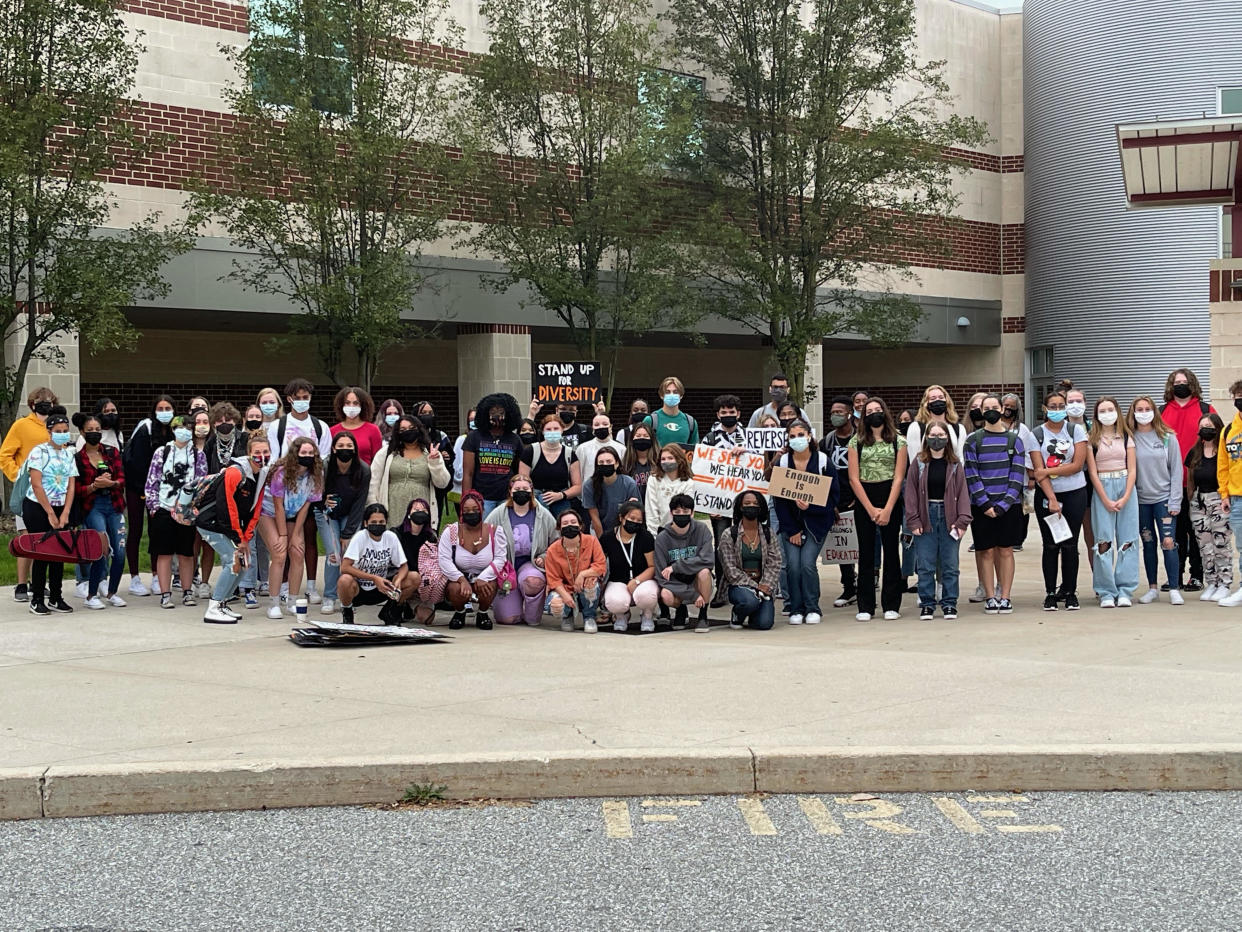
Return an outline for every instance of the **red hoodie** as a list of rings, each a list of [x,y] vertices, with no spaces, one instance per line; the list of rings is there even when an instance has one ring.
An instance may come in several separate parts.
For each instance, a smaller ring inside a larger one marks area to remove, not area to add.
[[[1176,397],[1161,408],[1161,416],[1165,423],[1176,434],[1183,460],[1190,450],[1198,441],[1199,422],[1205,414],[1216,410],[1209,404],[1202,403],[1200,398],[1194,397],[1183,400]]]

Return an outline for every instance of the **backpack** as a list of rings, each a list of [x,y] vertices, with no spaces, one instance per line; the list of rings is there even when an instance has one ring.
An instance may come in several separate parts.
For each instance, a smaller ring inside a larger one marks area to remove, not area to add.
[[[1016,446],[1018,438],[1018,432],[1011,430],[1005,431],[1007,440],[1006,449],[1007,456],[1011,459],[1016,451]],[[980,428],[969,435],[966,440],[966,444],[972,441],[977,445],[981,442],[982,436],[985,432],[984,428]],[[1042,445],[1042,439],[1037,437],[1038,442]],[[1037,428],[1037,430],[1042,430],[1042,428]]]
[[[174,520],[186,525],[196,525],[201,513],[207,506],[215,503],[218,490],[223,482],[226,469],[219,472],[192,480],[183,486],[171,512]]]
[[[283,445],[286,433],[287,421],[290,415],[286,414],[277,421],[277,441],[276,446],[277,450],[283,450]],[[310,418],[316,443],[318,445],[321,440],[321,425],[325,426],[321,420],[311,415]]]
[[[1199,403],[1201,417],[1208,415],[1211,411],[1211,405],[1200,398]],[[1160,414],[1163,416],[1172,403],[1170,402],[1163,405],[1160,409]]]

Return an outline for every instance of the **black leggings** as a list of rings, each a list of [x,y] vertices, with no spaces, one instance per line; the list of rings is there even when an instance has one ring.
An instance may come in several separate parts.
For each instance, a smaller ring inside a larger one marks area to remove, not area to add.
[[[1055,543],[1045,518],[1049,513],[1047,498],[1041,488],[1036,491],[1035,513],[1043,541],[1042,569],[1047,593],[1076,594],[1079,563],[1079,536],[1089,499],[1087,488],[1083,487],[1075,490],[1055,493],[1062,509],[1061,513],[1070,527],[1072,537],[1059,543]],[[1061,571],[1061,587],[1057,587],[1058,567]]]
[[[32,564],[30,597],[33,602],[45,602],[45,586],[51,591],[47,598],[54,600],[61,600],[64,564],[60,562],[34,560]],[[23,517],[28,533],[39,533],[51,530],[51,525],[46,512],[41,504],[23,499]],[[64,511],[64,505],[52,505],[53,510],[59,517]]]

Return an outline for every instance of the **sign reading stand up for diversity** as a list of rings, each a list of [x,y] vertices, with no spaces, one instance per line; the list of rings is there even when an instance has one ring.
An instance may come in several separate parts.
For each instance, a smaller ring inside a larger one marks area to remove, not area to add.
[[[692,464],[696,505],[696,512],[731,518],[735,497],[743,491],[754,491],[764,495],[769,490],[765,476],[765,460],[763,456],[745,450],[736,456],[730,449],[699,444],[695,448]]]
[[[540,403],[557,404],[594,404],[602,400],[601,389],[601,376],[599,363],[594,361],[540,362],[534,365],[532,382],[535,397]]]

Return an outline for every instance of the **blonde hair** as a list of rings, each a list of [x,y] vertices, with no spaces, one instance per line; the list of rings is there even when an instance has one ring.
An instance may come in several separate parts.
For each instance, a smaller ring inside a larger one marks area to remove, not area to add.
[[[934,420],[941,420],[949,424],[957,424],[959,420],[953,401],[948,391],[942,385],[934,384],[927,387],[922,397],[915,419],[921,425],[928,427]],[[945,414],[941,416],[933,415],[928,409],[929,394],[934,390],[938,390],[943,393],[947,407]]]
[[[274,417],[278,418],[284,415],[283,398],[279,391],[272,387],[265,387],[260,389],[256,396],[255,402],[255,406],[260,406],[262,397],[269,392],[275,394],[277,401],[277,411]]]
[[[675,376],[670,376],[662,380],[657,390],[663,395],[665,387],[671,383],[678,393],[684,397],[685,391],[684,385],[680,379]]]
[[[1118,419],[1113,426],[1117,434],[1122,437],[1124,441],[1129,441],[1132,435],[1127,418],[1121,417],[1121,407],[1114,396],[1104,395],[1098,398],[1093,408],[1092,425],[1089,435],[1089,441],[1093,450],[1098,449],[1102,435],[1104,426],[1099,419],[1099,408],[1102,403],[1111,403],[1118,415]]]
[[[1134,415],[1136,405],[1140,402],[1145,401],[1152,407],[1154,416],[1151,425],[1162,439],[1166,438],[1172,431],[1164,421],[1154,400],[1148,395],[1140,395],[1132,402],[1126,416],[1126,423],[1131,432],[1137,432],[1138,425]]]

